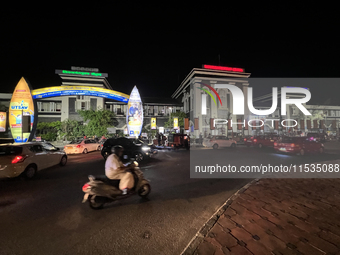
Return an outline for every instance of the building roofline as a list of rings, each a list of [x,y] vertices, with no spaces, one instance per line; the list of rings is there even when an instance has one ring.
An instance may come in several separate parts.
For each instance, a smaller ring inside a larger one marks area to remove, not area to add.
[[[182,82],[172,95],[171,97],[173,98],[177,98],[180,94],[180,92],[185,88],[183,87],[187,87],[186,85],[194,75],[198,74],[205,75],[211,75],[224,77],[233,78],[248,78],[250,75],[250,73],[240,72],[223,71],[217,70],[207,69],[197,68],[193,68],[191,71]]]

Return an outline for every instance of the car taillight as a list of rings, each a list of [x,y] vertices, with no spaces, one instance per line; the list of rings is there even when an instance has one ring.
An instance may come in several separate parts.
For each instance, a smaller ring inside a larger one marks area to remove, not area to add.
[[[82,145],[77,145],[76,148],[80,148],[81,146]]]
[[[247,141],[246,137],[245,139],[244,137],[244,141]]]
[[[24,161],[25,157],[23,156],[17,156],[12,160],[12,164],[20,163]]]
[[[275,141],[274,146],[277,146],[277,143]]]
[[[252,140],[255,142],[257,142],[257,139]]]
[[[295,144],[293,143],[289,146],[294,147],[295,147]]]
[[[85,192],[90,185],[86,183],[82,188],[83,191]]]

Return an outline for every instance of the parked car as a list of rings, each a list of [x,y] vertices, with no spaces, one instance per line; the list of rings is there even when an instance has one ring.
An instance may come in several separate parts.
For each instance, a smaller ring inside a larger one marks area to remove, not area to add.
[[[21,175],[29,179],[35,176],[36,172],[58,164],[64,166],[67,162],[67,156],[64,152],[50,144],[46,143],[30,142],[28,143],[24,143],[4,144],[0,145],[0,178],[12,178]]]
[[[208,139],[203,140],[203,146],[207,147],[211,147],[214,149],[222,148],[224,147],[228,147],[235,148],[237,144],[237,142],[233,139],[226,137],[228,136],[220,135],[214,135],[216,136],[212,136],[211,139],[208,140]]]
[[[277,152],[281,152],[294,154],[305,155],[305,153],[310,153],[315,152],[320,153],[324,153],[324,146],[321,142],[312,141],[307,137],[284,137],[279,141],[274,143],[274,148]]]
[[[326,141],[326,135],[321,133],[310,133],[310,131],[307,135],[308,138],[313,141],[324,142]]]
[[[10,138],[0,138],[0,144],[14,143],[15,142],[14,139]]]
[[[247,144],[247,141],[253,137],[250,135],[245,135],[247,136],[243,136],[242,139],[243,140],[239,140],[241,141],[237,144],[243,143],[241,144]]]
[[[89,152],[99,150],[101,149],[101,145],[97,142],[95,140],[87,139],[82,139],[84,140],[79,140],[73,141],[69,144],[64,146],[64,150],[66,154],[76,154],[83,153],[85,154]]]
[[[259,148],[266,147],[274,147],[274,143],[281,137],[273,135],[269,136],[262,135],[260,136],[255,136],[251,137],[246,141],[246,145],[249,147],[251,146],[255,146]]]
[[[156,154],[157,154],[157,150],[153,148],[139,139],[122,137],[118,137],[120,138],[111,138],[106,141],[103,146],[101,153],[104,159],[106,160],[106,159],[111,153],[111,148],[116,145],[120,145],[124,148],[124,152],[127,156],[129,158],[133,158],[138,162],[142,161],[147,158],[151,157]]]

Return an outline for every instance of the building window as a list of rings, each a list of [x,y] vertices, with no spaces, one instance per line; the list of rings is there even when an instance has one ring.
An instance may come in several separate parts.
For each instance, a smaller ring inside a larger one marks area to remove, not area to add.
[[[56,103],[56,111],[59,112],[61,111],[61,103]]]
[[[158,109],[159,107],[158,111],[158,115],[163,116],[165,112],[165,111],[163,106],[159,106]]]
[[[230,94],[228,92],[227,97],[227,108],[230,112],[231,109],[230,108],[230,100],[231,102],[230,98]]]
[[[119,115],[124,115],[124,105],[116,105],[116,114]]]
[[[42,102],[42,106],[41,111],[50,111],[50,103],[48,102]]]
[[[150,115],[154,115],[154,106],[149,106],[148,113]]]
[[[86,103],[85,102],[81,102],[81,110],[86,110]]]
[[[193,109],[193,91],[191,88],[190,93],[190,111],[194,110]]]
[[[85,96],[84,95],[80,96],[78,94],[77,99],[80,100],[84,100],[85,98]]]
[[[38,112],[40,112],[42,108],[42,103],[41,102],[37,102]]]
[[[50,102],[50,111],[53,112],[55,111],[55,103],[54,102]]]

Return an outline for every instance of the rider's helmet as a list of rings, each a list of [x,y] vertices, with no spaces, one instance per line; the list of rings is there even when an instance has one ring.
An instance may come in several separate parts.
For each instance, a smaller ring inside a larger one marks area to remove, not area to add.
[[[120,145],[116,145],[111,148],[111,152],[118,156],[119,156],[119,153],[125,149]]]

